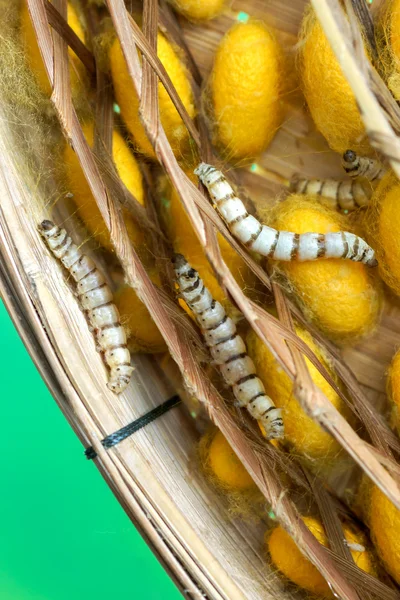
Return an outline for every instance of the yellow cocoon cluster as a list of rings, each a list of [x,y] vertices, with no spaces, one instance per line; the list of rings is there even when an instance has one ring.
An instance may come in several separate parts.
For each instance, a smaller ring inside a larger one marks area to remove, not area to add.
[[[341,259],[322,259],[317,261],[280,263],[279,267],[285,274],[306,314],[325,334],[328,338],[341,343],[349,343],[370,332],[377,322],[381,306],[381,295],[372,271],[363,264]],[[271,225],[280,230],[286,230],[301,234],[309,232],[327,233],[344,230],[349,231],[349,222],[341,215],[321,205],[310,196],[292,195],[275,207],[269,217]]]
[[[110,49],[110,64],[116,99],[121,110],[122,118],[133,137],[138,150],[151,158],[156,158],[139,116],[139,104],[138,97],[130,77],[123,53],[118,39],[116,37]],[[195,113],[194,100],[186,68],[173,47],[162,34],[158,32],[157,43],[157,55],[167,72],[190,117],[194,117]],[[158,91],[159,107],[161,122],[174,152],[177,157],[185,154],[189,146],[189,134],[173,103],[163,85],[159,82]]]
[[[21,36],[29,66],[36,76],[39,86],[46,95],[51,96],[51,89],[36,38],[34,30],[28,10],[27,1],[22,2],[21,17]],[[86,76],[86,71],[84,65],[73,51],[69,48],[71,88],[74,95],[80,92]],[[71,3],[68,3],[68,23],[80,40],[84,43],[84,32],[77,13]]]
[[[266,534],[266,542],[271,559],[276,568],[295,584],[304,589],[323,598],[334,598],[328,584],[314,565],[303,555],[287,532],[280,525],[274,529],[270,535]],[[363,533],[353,526],[345,524],[343,528],[345,537],[349,544],[355,544],[365,547],[364,551],[351,550],[352,557],[356,565],[367,573],[376,576],[375,562],[372,554],[366,547],[367,540]],[[318,519],[311,517],[302,517],[303,522],[320,543],[328,548],[328,540],[322,524]]]
[[[78,213],[93,237],[106,249],[112,251],[113,249],[109,233],[85,177],[76,154],[70,146],[66,145],[64,153],[64,160],[69,191],[73,194]],[[114,129],[112,138],[113,160],[119,176],[126,187],[135,197],[140,204],[144,205],[144,193],[141,174],[138,164],[128,146],[120,134]],[[136,248],[140,248],[144,241],[144,236],[128,210],[123,209],[122,213],[128,232],[129,237]],[[93,123],[83,127],[84,134],[91,147],[93,143]]]
[[[280,366],[272,354],[254,332],[250,331],[247,337],[247,346],[249,354],[255,363],[258,375],[263,382],[267,393],[278,407],[283,408],[283,418],[285,425],[285,441],[290,445],[294,452],[308,459],[314,467],[333,464],[341,450],[341,446],[329,433],[325,431],[311,418],[307,416],[293,395],[293,383]],[[347,417],[348,410],[343,402],[308,359],[305,359],[313,381],[335,407],[340,412]],[[320,349],[314,342],[310,334],[304,329],[297,327],[295,332],[310,348],[329,372],[333,379],[338,383],[337,375],[331,370]]]
[[[229,159],[253,158],[263,152],[271,141],[282,122],[283,112],[280,96],[284,78],[281,50],[273,34],[261,21],[251,21],[247,23],[239,23],[233,26],[224,37],[217,51],[209,83],[212,100],[213,116],[215,120],[214,141]]]
[[[229,313],[232,306],[226,297],[216,278],[204,252],[203,248],[192,228],[190,221],[175,189],[170,188],[169,196],[163,208],[163,215],[168,234],[173,243],[175,252],[183,254],[192,267],[197,270],[214,299],[222,303]],[[218,233],[218,240],[223,258],[236,280],[243,290],[251,296],[257,283],[257,278],[247,266],[243,260],[222,235]],[[188,171],[187,175],[194,181],[194,175]]]
[[[231,490],[242,491],[255,487],[255,484],[247,471],[238,458],[221,432],[217,431],[208,447],[207,457],[205,457],[205,467],[211,470],[213,477],[215,477],[220,486]]]
[[[114,296],[114,300],[120,313],[121,321],[126,329],[128,336],[128,345],[131,352],[142,353],[156,353],[165,351],[167,348],[166,344],[159,330],[153,320],[146,306],[138,297],[134,289],[129,286],[125,285],[118,289]],[[152,280],[156,285],[160,284],[159,274],[154,270],[149,273]]]
[[[176,11],[186,17],[187,19],[195,21],[203,21],[213,19],[221,13],[225,5],[225,0],[169,0],[170,3]]]
[[[376,252],[379,265],[379,271],[381,276],[385,283],[393,289],[396,294],[400,295],[400,241],[399,236],[400,216],[398,208],[398,202],[400,191],[400,184],[393,172],[389,171],[384,177],[376,189],[370,201],[365,217],[365,225],[370,242],[373,246]]]
[[[340,66],[320,25],[311,9],[305,15],[300,36],[299,51],[299,67],[302,88],[312,117],[319,131],[323,134],[331,148],[336,151],[342,153],[350,148],[361,154],[369,153],[371,149],[353,92],[343,74]]]

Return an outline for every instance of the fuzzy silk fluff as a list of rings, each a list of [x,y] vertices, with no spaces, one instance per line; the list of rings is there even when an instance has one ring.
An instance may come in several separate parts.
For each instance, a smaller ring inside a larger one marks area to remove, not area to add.
[[[273,34],[262,22],[252,21],[245,24],[236,24],[228,32],[223,39],[217,51],[209,83],[215,122],[213,142],[220,147],[228,159],[250,158],[258,155],[264,151],[271,141],[282,122],[282,110],[280,95],[283,85],[281,81],[284,77],[281,50]]]
[[[276,568],[295,584],[304,589],[323,598],[333,599],[334,597],[327,583],[317,569],[300,551],[290,536],[282,527],[278,525],[270,535],[266,534],[266,543],[272,561]],[[370,574],[376,576],[375,562],[372,554],[366,547],[366,536],[352,525],[345,524],[343,528],[346,541],[350,544],[356,544],[364,551],[351,550],[352,557],[357,567]],[[322,524],[319,520],[313,517],[308,516],[301,518],[310,531],[323,546],[328,547],[328,540]]]
[[[284,274],[298,301],[308,318],[314,322],[328,338],[341,343],[350,343],[370,332],[377,322],[381,307],[381,296],[374,272],[363,264],[341,259],[327,259],[313,262],[279,263],[279,268]],[[349,230],[349,222],[346,218],[331,210],[322,206],[311,197],[298,195],[293,195],[274,207],[271,212],[265,214],[264,222],[278,229],[292,231],[300,234],[312,231],[324,233],[339,231],[345,229]]]
[[[116,99],[121,110],[121,114],[127,128],[132,135],[138,151],[150,158],[155,158],[154,152],[139,117],[139,100],[130,77],[120,44],[116,37],[110,49],[110,65]],[[195,117],[194,100],[186,68],[180,59],[177,52],[162,34],[158,32],[157,45],[157,55],[167,72],[190,117]],[[173,103],[163,85],[159,81],[158,88],[159,111],[162,125],[174,152],[177,157],[183,156],[189,150],[189,134]]]
[[[366,135],[364,126],[351,88],[344,76],[321,26],[316,19],[313,11],[308,11],[304,17],[299,46],[299,70],[302,88],[312,117],[319,131],[323,134],[331,148],[336,151],[342,153],[350,148],[364,155],[372,151]]]
[[[83,172],[76,154],[70,146],[66,143],[64,153],[64,159],[68,191],[73,194],[78,214],[85,224],[90,234],[105,248],[109,251],[113,250],[109,232],[104,222]],[[113,159],[119,176],[126,187],[135,197],[140,204],[144,205],[144,193],[141,173],[137,162],[121,134],[114,129],[112,139],[112,149]],[[137,249],[145,243],[145,236],[127,209],[123,209],[123,216],[130,239]],[[93,124],[88,124],[83,127],[84,134],[90,146],[93,146]]]
[[[50,98],[51,93],[51,88],[36,39],[35,33],[28,10],[27,2],[24,0],[21,7],[21,25],[20,32],[28,63],[33,72],[42,91]],[[84,85],[87,79],[85,67],[73,51],[69,48],[71,86],[74,99],[76,99],[84,89]],[[68,2],[68,23],[80,40],[85,43],[84,31],[78,15],[72,4]]]

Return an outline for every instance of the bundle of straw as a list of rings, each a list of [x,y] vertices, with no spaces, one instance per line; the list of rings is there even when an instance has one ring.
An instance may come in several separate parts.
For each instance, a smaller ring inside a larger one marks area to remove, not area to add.
[[[85,446],[92,446],[97,454],[96,464],[120,502],[180,586],[193,597],[226,598],[292,598],[260,557],[259,542],[251,523],[231,524],[221,498],[191,469],[189,460],[196,435],[190,418],[183,409],[176,409],[112,450],[106,451],[100,441],[175,393],[156,360],[135,356],[136,372],[129,390],[117,399],[106,388],[104,367],[95,350],[83,317],[57,265],[45,251],[36,231],[36,223],[47,216],[36,207],[48,204],[49,180],[45,186],[35,184],[32,168],[28,173],[15,146],[15,131],[9,117],[10,107],[3,104],[0,122],[0,154],[2,205],[0,213],[1,293],[25,343],[54,396]],[[199,37],[193,24],[182,27],[164,0],[143,0],[143,28],[139,29],[123,0],[106,0],[103,7],[85,0],[81,2],[92,37],[97,35],[100,20],[110,16],[122,48],[129,72],[140,101],[140,117],[159,163],[177,191],[193,227],[220,282],[259,337],[273,353],[293,383],[294,394],[306,412],[340,443],[365,474],[400,508],[399,466],[394,458],[400,451],[400,443],[370,401],[382,393],[379,377],[385,365],[379,331],[374,335],[375,353],[366,355],[362,347],[346,353],[346,359],[307,322],[285,293],[235,241],[200,189],[196,188],[177,163],[160,121],[158,110],[158,81],[162,82],[186,125],[200,161],[217,164],[200,110],[197,124],[190,119],[155,51],[158,26],[181,48],[191,69],[193,89],[199,105],[202,76],[208,69],[220,21],[211,22]],[[51,101],[65,137],[73,147],[108,230],[127,281],[147,307],[164,338],[187,391],[198,398],[246,468],[283,526],[340,597],[347,600],[366,598],[398,598],[398,592],[359,570],[341,541],[343,537],[339,514],[348,510],[300,466],[273,447],[262,443],[250,422],[244,428],[207,377],[198,360],[203,350],[197,331],[175,303],[171,271],[160,288],[154,286],[129,239],[119,206],[129,206],[134,218],[148,229],[157,258],[163,265],[168,264],[172,253],[159,228],[150,197],[147,212],[132,197],[119,179],[111,158],[111,135],[113,124],[113,99],[110,83],[100,67],[101,58],[81,42],[66,22],[67,0],[26,0],[52,90]],[[400,176],[400,111],[364,54],[361,27],[369,35],[371,25],[362,0],[344,0],[349,21],[343,18],[340,0],[311,0],[316,13],[356,97],[373,146],[389,160],[395,172]],[[89,148],[71,98],[68,46],[72,47],[88,71],[96,90],[94,148]],[[216,234],[220,231],[276,300],[277,318],[244,295],[221,256]],[[330,550],[322,546],[300,520],[298,507],[277,473],[283,469],[308,496],[316,501],[330,541]],[[288,40],[296,33],[304,6],[303,1],[264,3],[248,0],[246,10],[278,26]],[[305,360],[306,356],[354,412],[362,438],[312,382]],[[340,390],[316,356],[294,332],[293,318],[302,323],[324,348],[347,391]],[[280,162],[282,175],[296,167],[295,143],[296,129],[303,121],[294,119],[285,132],[284,148],[292,144],[293,155],[280,160],[278,144],[265,158],[269,165]],[[391,307],[381,327],[396,332],[396,311]],[[320,163],[322,177],[332,163],[324,156]],[[371,378],[371,362],[377,375]]]

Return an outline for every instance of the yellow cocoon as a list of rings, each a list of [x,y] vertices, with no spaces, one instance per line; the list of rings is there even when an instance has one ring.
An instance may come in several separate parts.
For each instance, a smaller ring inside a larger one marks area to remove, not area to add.
[[[169,0],[170,3],[176,11],[186,17],[187,19],[195,21],[203,21],[213,19],[221,13],[225,5],[225,0]]]
[[[278,407],[283,408],[283,418],[285,426],[285,440],[296,453],[308,459],[316,467],[333,463],[341,451],[341,446],[331,435],[320,427],[311,417],[307,416],[293,395],[293,383],[280,366],[272,354],[254,332],[250,331],[247,337],[247,344],[248,352],[255,364],[258,375],[263,382],[267,393]],[[343,402],[308,359],[306,357],[306,362],[313,381],[326,396],[339,412],[346,416],[348,412]],[[320,349],[314,342],[310,334],[304,329],[297,327],[295,332],[310,348],[329,372],[333,379],[338,383],[337,375],[331,370]]]
[[[369,241],[373,246],[376,252],[379,266],[379,272],[385,283],[391,287],[396,294],[400,295],[400,240],[399,236],[400,216],[398,208],[398,202],[400,191],[400,184],[393,172],[389,171],[383,178],[376,189],[370,201],[365,217],[365,226],[369,237]]]
[[[73,194],[78,213],[93,237],[105,248],[111,252],[113,248],[109,233],[85,177],[76,154],[70,146],[66,144],[64,154],[64,160],[67,178],[68,190]],[[120,134],[114,129],[112,138],[113,160],[119,176],[126,187],[135,197],[140,204],[144,205],[144,193],[141,174],[138,164],[128,146]],[[138,250],[144,243],[144,235],[126,208],[122,212],[128,232],[129,237],[134,245]],[[84,134],[90,146],[93,144],[93,123],[83,127]]]
[[[121,114],[126,126],[132,135],[138,150],[151,158],[156,158],[139,116],[139,104],[138,97],[130,77],[120,44],[116,37],[110,49],[110,64],[116,99],[121,110]],[[186,68],[173,47],[162,34],[158,32],[157,43],[157,54],[169,76],[190,117],[194,117],[195,113],[194,100]],[[159,110],[162,125],[177,158],[185,154],[189,146],[189,134],[173,103],[163,85],[159,82],[158,87]]]
[[[234,452],[221,432],[217,431],[208,448],[208,453],[205,459],[205,466],[209,468],[220,486],[231,490],[240,491],[246,490],[256,486],[251,477]]]
[[[381,305],[381,294],[371,269],[359,263],[341,259],[323,259],[305,262],[280,263],[279,267],[285,274],[306,315],[321,329],[328,338],[340,343],[350,343],[371,331],[377,322]],[[341,215],[321,205],[310,196],[292,195],[275,207],[270,215],[270,224],[280,230],[286,230],[301,234],[308,232],[328,233],[344,230],[349,231],[349,222]]]
[[[281,50],[273,34],[261,21],[251,21],[247,23],[238,23],[229,30],[223,39],[217,51],[209,83],[215,122],[214,141],[229,159],[253,158],[263,152],[270,143],[281,124],[283,116],[283,110],[280,98],[284,77]]]
[[[131,352],[142,353],[156,353],[165,351],[167,349],[166,344],[159,330],[153,320],[146,306],[138,297],[134,289],[129,286],[125,285],[120,287],[114,296],[115,303],[120,313],[121,321],[126,329],[128,336],[128,345]],[[150,272],[151,279],[156,285],[160,283],[159,277],[157,271]]]
[[[230,312],[232,305],[226,297],[215,276],[202,247],[192,227],[189,219],[175,189],[170,188],[169,196],[163,208],[163,215],[168,234],[173,243],[175,252],[183,254],[192,267],[197,270],[214,299],[220,302]],[[257,283],[256,277],[238,254],[230,245],[221,234],[217,234],[223,258],[238,283],[246,293],[254,291]],[[194,176],[191,172],[186,174],[194,181]]]
[[[336,151],[342,153],[350,148],[361,154],[369,153],[371,149],[353,92],[342,72],[341,68],[319,23],[312,11],[308,11],[304,17],[299,46],[299,68],[302,88],[312,117],[319,131],[323,134],[331,148]]]
[[[368,514],[368,521],[372,539],[378,554],[387,570],[400,585],[400,512],[386,496],[375,486],[371,486],[370,499],[370,504]]]
[[[392,403],[392,423],[397,429],[400,435],[400,350],[395,355],[393,359],[389,370],[387,384],[387,389],[388,395]]]
[[[323,598],[334,598],[328,584],[314,565],[303,555],[287,532],[279,525],[274,529],[270,535],[266,534],[266,542],[271,559],[276,568],[295,584],[304,589]],[[376,576],[375,560],[372,554],[366,547],[367,540],[363,533],[353,526],[345,524],[343,528],[345,537],[349,544],[357,544],[363,547],[364,551],[351,550],[352,557],[356,565],[367,573]],[[328,548],[328,540],[322,524],[318,519],[311,517],[302,517],[303,522],[320,543]]]
[[[28,9],[27,2],[23,0],[21,11],[21,36],[29,66],[36,76],[39,86],[46,95],[51,96],[51,89],[38,45]],[[83,82],[86,76],[86,70],[83,64],[74,52],[69,47],[70,71],[71,85],[73,94],[79,93],[82,89]],[[78,16],[72,4],[68,2],[68,23],[78,37],[83,42],[85,41],[83,29]]]

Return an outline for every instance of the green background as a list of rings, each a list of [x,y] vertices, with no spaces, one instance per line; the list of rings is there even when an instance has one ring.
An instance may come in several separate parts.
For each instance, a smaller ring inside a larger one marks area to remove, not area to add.
[[[1,429],[0,444],[0,596],[1,600],[107,600],[111,597],[116,599],[177,600],[183,598],[133,526],[102,478],[94,464],[86,460],[83,454],[84,449],[53,400],[22,343],[0,300],[0,373],[2,385],[0,416]]]

